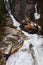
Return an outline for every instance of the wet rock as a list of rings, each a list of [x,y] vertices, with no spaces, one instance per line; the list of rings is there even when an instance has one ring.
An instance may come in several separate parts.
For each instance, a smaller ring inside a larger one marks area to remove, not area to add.
[[[42,38],[38,35],[32,35],[34,36],[30,35],[32,37],[30,39],[24,40],[23,46],[14,54],[11,55],[8,59],[6,63],[6,65],[11,65],[9,64],[14,65],[15,63],[15,65],[19,64],[17,65],[22,65],[20,64],[25,65],[23,64],[28,65],[39,65],[43,64],[43,47],[40,46],[43,45],[43,38]],[[12,58],[12,59],[11,60],[11,58]],[[12,62],[12,60],[13,60],[13,61]],[[9,63],[9,61],[10,61],[10,62]]]
[[[10,34],[8,35],[12,34],[10,35],[17,34],[18,31],[14,28],[8,27],[2,27],[3,31],[4,29],[4,34],[6,35]]]
[[[0,34],[1,35],[0,40],[0,51],[1,49],[0,56],[0,64],[2,65],[3,62],[3,65],[5,65],[6,61],[9,57],[11,54],[15,53],[18,49],[22,47],[24,40],[24,39],[28,38],[20,31],[22,30],[17,30],[17,28],[13,27],[8,26],[10,27],[6,26],[5,27],[1,27],[0,30],[1,31]],[[1,55],[1,53],[2,53],[2,54]]]
[[[32,34],[32,33],[35,34],[33,33],[37,33],[40,34],[38,32],[42,31],[41,30],[41,26],[40,26],[33,21],[29,18],[25,18],[27,19],[22,20],[22,25],[20,27],[21,29]]]
[[[6,65],[6,60],[3,56],[2,59],[0,61],[0,65]]]
[[[32,29],[32,31],[34,31],[33,33],[43,34],[43,3],[42,3],[43,1],[40,0],[41,1],[37,0],[37,4],[38,4],[38,13],[40,13],[40,19],[37,20],[35,20],[35,18],[34,18],[35,8],[34,7],[35,7],[36,0],[24,0],[23,2],[22,0],[16,0],[14,1],[14,0],[11,0],[10,3],[11,4],[11,10],[12,10],[12,13],[14,16],[20,23],[23,23],[21,24],[23,27],[26,27],[26,29],[27,29],[27,27],[30,28],[30,25],[27,26],[27,25],[26,26],[24,25],[24,22],[26,24],[25,19],[28,18],[27,21],[30,21],[28,20],[29,18],[28,17],[30,17],[31,20],[33,20],[33,22],[34,22],[37,24],[41,27],[41,30],[38,31],[37,25],[35,29]],[[29,28],[28,31],[29,33],[32,33],[31,30],[29,31]],[[25,30],[25,28],[24,29],[22,28],[22,30],[24,30],[27,31],[27,30]],[[35,31],[36,30],[36,31]],[[38,32],[37,31],[38,31]]]
[[[29,17],[31,12],[33,9],[34,4],[34,0],[29,1],[31,0],[23,0],[25,1],[21,0],[14,0],[16,1],[12,0],[9,2],[11,3],[11,7],[12,13],[16,19],[20,22],[21,20],[25,19],[26,16]],[[31,11],[31,9],[32,9],[32,10]]]
[[[11,18],[6,18],[6,22],[5,26],[13,27],[11,26],[13,26],[13,22],[12,22]]]

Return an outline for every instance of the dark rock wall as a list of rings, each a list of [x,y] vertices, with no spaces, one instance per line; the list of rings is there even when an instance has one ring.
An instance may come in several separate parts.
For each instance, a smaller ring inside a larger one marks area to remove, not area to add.
[[[32,11],[33,14],[34,10],[34,6],[36,2],[38,3],[38,7],[39,7],[41,14],[43,11],[43,0],[38,1],[40,0],[12,0],[10,1],[12,12],[16,19],[20,21],[21,20],[25,18],[26,17],[30,16]]]
[[[43,32],[43,0],[10,0],[10,2],[12,13],[14,16],[19,22],[23,20],[24,19],[29,17],[42,27],[42,34]],[[39,13],[41,14],[41,18],[39,20],[35,21],[33,13],[34,13],[34,6],[37,1],[38,5]]]
[[[30,12],[32,9],[34,5],[34,1],[32,0],[13,0],[11,5],[12,9],[11,7],[12,11],[12,12],[16,19],[20,21],[23,19],[26,19],[24,18],[30,16]]]

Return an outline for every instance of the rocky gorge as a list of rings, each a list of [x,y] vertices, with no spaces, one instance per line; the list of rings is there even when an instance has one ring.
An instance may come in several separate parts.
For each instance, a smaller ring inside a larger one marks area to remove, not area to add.
[[[6,19],[5,21],[7,22],[3,23],[6,25],[3,26],[2,24],[0,27],[0,65],[25,65],[23,64],[28,65],[43,65],[43,34],[42,36],[43,32],[43,30],[42,32],[43,27],[41,27],[43,24],[42,25],[43,21],[41,24],[41,26],[38,24],[37,23],[35,20],[31,19],[30,14],[29,15],[27,11],[29,8],[29,10],[34,7],[29,7],[34,5],[31,5],[29,6],[30,3],[34,4],[32,3],[35,1],[31,1],[31,2],[27,0],[28,1],[24,0],[25,1],[20,0],[22,1],[18,0],[20,1],[16,0],[15,1],[13,0],[9,1],[11,0],[4,0],[5,3],[6,1],[5,6],[5,11],[6,11],[4,15],[5,15]],[[25,2],[29,4],[26,5],[26,7],[27,8],[23,7],[25,4]],[[9,5],[10,3],[10,7]],[[7,10],[6,8],[7,6]],[[22,4],[24,5],[21,5]],[[25,11],[27,12],[24,12]]]

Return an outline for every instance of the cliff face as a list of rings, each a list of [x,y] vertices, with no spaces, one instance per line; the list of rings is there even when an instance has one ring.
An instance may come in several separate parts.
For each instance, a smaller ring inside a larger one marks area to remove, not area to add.
[[[20,21],[21,20],[26,18],[24,17],[28,17],[31,16],[32,18],[31,14],[34,15],[31,13],[34,13],[34,8],[36,1],[38,4],[38,8],[40,11],[40,13],[43,13],[43,1],[39,0],[41,1],[37,0],[9,0],[11,5],[12,12],[16,19]]]
[[[15,17],[18,21],[22,21],[21,20],[26,18],[24,17],[29,17],[31,13],[32,8],[33,10],[34,5],[34,1],[32,0],[11,0],[11,6],[12,12]]]
[[[10,0],[12,1],[8,0],[10,1],[12,13],[17,20],[22,23],[22,20],[26,20],[25,19],[30,17],[30,19],[34,20],[35,23],[39,24],[42,28],[41,34],[42,32],[43,34],[43,1],[39,0],[41,1],[37,0]],[[40,15],[41,13],[41,18],[39,20],[35,20],[34,18],[34,14],[35,10],[34,12],[34,6],[36,2],[37,1],[40,12],[39,10]],[[26,23],[26,22],[25,21],[25,23]]]
[[[35,26],[33,25],[34,26],[30,25],[34,23],[32,22],[34,22],[39,25],[40,25],[42,29],[41,28],[41,32],[42,35],[43,33],[43,1],[39,0],[41,1],[37,0],[38,6],[40,10],[41,18],[39,20],[35,20],[34,18],[34,14],[35,10],[34,12],[34,6],[36,2],[36,0],[9,0],[10,5],[12,12],[13,16],[21,23],[21,26],[19,27],[23,28],[21,29],[26,31],[29,32],[30,31],[32,33],[30,30],[31,30],[35,33],[37,32],[39,33],[40,33],[40,32],[38,32],[40,30],[37,28],[37,24],[35,28],[32,28]],[[4,22],[2,15],[3,17],[3,12],[6,13],[7,12],[5,8],[5,6],[3,2],[5,0],[2,0],[0,3],[1,3],[3,4],[0,4],[1,6],[0,10],[1,14],[0,12],[0,18],[1,22],[0,23],[2,23],[1,26],[3,24],[3,20]],[[1,8],[2,8],[2,9],[1,10]],[[1,20],[1,18],[2,18],[2,19]],[[35,31],[35,32],[34,32],[34,31]]]

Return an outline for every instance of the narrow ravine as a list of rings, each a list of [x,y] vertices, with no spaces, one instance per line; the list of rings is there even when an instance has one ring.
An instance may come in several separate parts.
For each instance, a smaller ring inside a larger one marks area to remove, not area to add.
[[[22,33],[24,33],[25,36],[27,36],[27,39],[26,40],[24,40],[23,45],[16,53],[13,53],[8,59],[6,63],[6,65],[43,65],[43,36],[37,34],[30,34],[24,31],[19,28],[20,25],[20,23],[17,22],[11,13],[10,5],[8,0],[4,0],[5,3],[6,9],[8,11],[8,13],[10,16],[13,22],[13,25],[17,27],[17,30],[20,30]],[[38,18],[40,18],[40,14]],[[37,13],[37,12],[36,12]],[[37,17],[36,18],[37,18]]]

